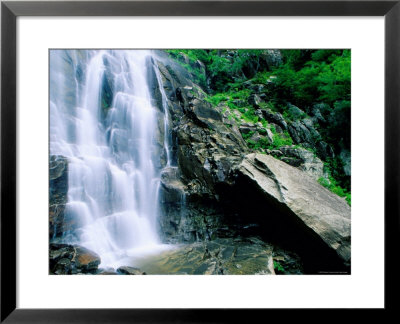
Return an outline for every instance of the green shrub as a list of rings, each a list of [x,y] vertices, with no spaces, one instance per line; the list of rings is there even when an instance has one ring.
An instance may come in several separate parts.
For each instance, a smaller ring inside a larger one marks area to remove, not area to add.
[[[273,262],[274,266],[274,270],[279,273],[284,273],[286,272],[284,268],[279,262],[274,260]]]
[[[320,184],[332,192],[341,197],[345,197],[345,198],[347,202],[351,207],[351,193],[347,192],[347,190],[339,186],[334,178],[330,176],[329,180],[323,177],[319,178],[318,181]]]
[[[293,144],[292,138],[287,134],[283,135],[283,136],[279,134],[274,134],[273,143],[273,148],[279,148],[283,146],[289,146]]]

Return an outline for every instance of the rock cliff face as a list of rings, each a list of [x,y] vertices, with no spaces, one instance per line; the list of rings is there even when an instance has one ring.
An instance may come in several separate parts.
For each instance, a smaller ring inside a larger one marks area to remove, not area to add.
[[[168,65],[158,62],[163,81],[164,88],[169,99],[169,106],[173,130],[174,146],[173,151],[176,157],[176,167],[165,170],[162,179],[161,205],[166,216],[161,218],[161,233],[168,240],[174,240],[190,242],[202,239],[211,239],[217,236],[222,232],[228,232],[232,229],[226,225],[226,214],[221,206],[218,186],[229,186],[233,180],[233,166],[239,163],[248,150],[238,130],[232,130],[223,123],[221,113],[213,108],[205,99],[205,95],[199,86],[192,83],[180,66],[175,63],[168,61]]]
[[[174,62],[165,59],[157,62],[162,78],[164,88],[168,94],[168,103],[173,127],[174,149],[177,163],[176,168],[165,170],[162,180],[161,200],[164,212],[160,224],[161,232],[167,241],[188,242],[211,240],[222,237],[247,237],[255,235],[268,242],[272,242],[300,254],[305,264],[305,271],[312,273],[325,271],[348,272],[350,264],[350,208],[345,201],[318,184],[316,180],[324,175],[322,162],[313,153],[298,147],[282,147],[271,154],[283,157],[281,161],[269,155],[251,153],[241,135],[247,127],[258,127],[251,125],[238,129],[225,118],[222,107],[212,108],[201,88],[192,82],[183,68]],[[321,146],[321,154],[329,156],[332,152],[320,141],[319,134],[313,127],[313,121],[305,119],[301,122],[287,124],[283,117],[263,109],[262,114],[279,127],[292,133],[296,142]],[[294,107],[294,113],[303,113]]]

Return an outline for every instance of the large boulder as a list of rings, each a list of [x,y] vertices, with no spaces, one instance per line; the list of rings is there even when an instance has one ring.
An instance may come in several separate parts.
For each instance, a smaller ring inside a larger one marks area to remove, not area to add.
[[[81,246],[74,246],[75,252],[73,259],[70,261],[75,262],[75,265],[78,272],[88,273],[96,271],[101,261],[100,257],[94,252],[88,249]]]
[[[69,274],[93,274],[97,273],[101,260],[99,256],[94,252],[81,246],[65,244],[57,244],[51,243],[49,246],[49,270],[50,274],[62,275]]]
[[[265,198],[265,202],[280,211],[280,215],[287,215],[286,220],[296,222],[299,230],[303,230],[306,236],[313,236],[316,242],[323,243],[321,249],[332,250],[345,266],[349,266],[351,255],[350,251],[351,231],[350,208],[345,200],[332,193],[303,172],[271,156],[259,154],[248,154],[238,168],[238,174],[247,180]],[[265,217],[274,217],[266,212]]]

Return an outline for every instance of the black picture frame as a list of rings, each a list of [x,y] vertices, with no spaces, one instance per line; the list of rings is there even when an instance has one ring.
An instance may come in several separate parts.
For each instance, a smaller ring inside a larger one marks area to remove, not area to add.
[[[217,309],[211,310],[175,309],[16,309],[16,176],[16,138],[17,134],[16,113],[16,19],[20,16],[384,16],[385,20],[385,253],[385,311],[396,310],[397,305],[394,293],[399,283],[395,262],[398,254],[399,220],[399,158],[400,152],[399,137],[400,115],[399,111],[400,95],[400,1],[267,1],[180,1],[125,1],[121,2],[103,1],[99,2],[19,1],[5,1],[1,3],[1,270],[1,322],[10,323],[125,323],[172,322],[176,323],[221,322],[236,322],[246,316],[248,322],[252,322],[259,316],[264,317],[266,310]]]

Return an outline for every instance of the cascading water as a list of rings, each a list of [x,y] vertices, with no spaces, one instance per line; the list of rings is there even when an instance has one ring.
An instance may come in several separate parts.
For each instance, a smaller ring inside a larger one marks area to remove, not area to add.
[[[161,93],[164,116],[164,148],[168,167],[171,163],[167,101],[158,72],[151,60],[152,52],[142,50],[86,51],[74,51],[52,50],[50,56],[50,154],[66,156],[69,160],[68,197],[66,212],[75,223],[75,230],[65,236],[63,240],[69,243],[77,243],[94,251],[100,255],[102,261],[101,266],[119,266],[124,258],[160,251],[166,247],[160,243],[157,232],[158,198],[161,168],[159,162],[160,156],[155,140],[155,130],[157,126],[157,108],[153,106],[148,77],[150,69],[154,69]],[[104,86],[106,82],[112,83],[111,99],[109,107],[104,98]]]

